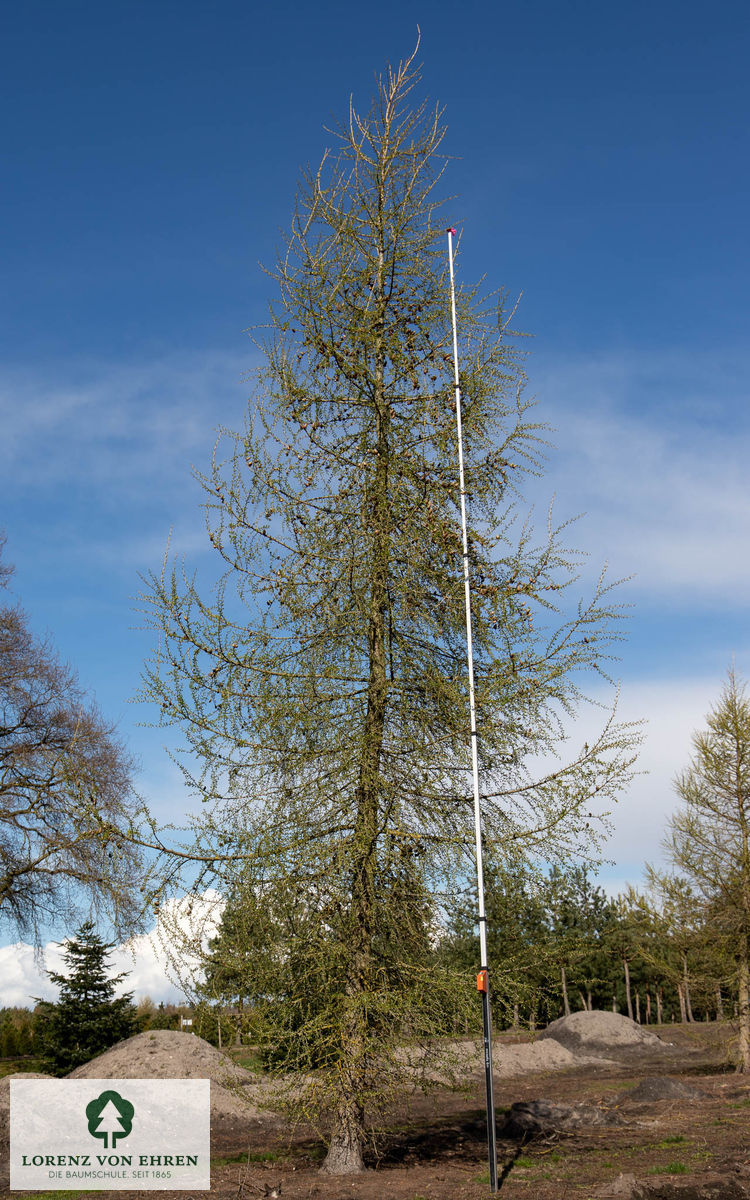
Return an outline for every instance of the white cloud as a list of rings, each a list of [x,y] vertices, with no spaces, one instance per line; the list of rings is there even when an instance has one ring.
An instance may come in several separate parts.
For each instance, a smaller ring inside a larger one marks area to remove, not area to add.
[[[200,463],[207,462],[217,426],[227,423],[231,428],[242,428],[248,386],[240,381],[255,361],[251,350],[244,356],[206,352],[164,357],[144,363],[66,363],[56,372],[48,370],[43,374],[30,369],[6,369],[0,377],[0,422],[4,431],[0,451],[0,467],[11,471],[17,485],[45,486],[85,481],[88,487],[116,487],[118,491],[137,495],[146,482],[162,490],[171,475],[184,479],[191,457],[197,453]]]
[[[24,943],[17,943],[0,948],[0,1007],[33,1007],[34,999],[56,999],[57,989],[46,976],[45,969],[59,972],[64,965],[61,949],[54,942],[45,947],[43,964],[37,961],[32,946]]]
[[[223,901],[219,893],[209,890],[200,895],[167,902],[153,930],[146,934],[137,936],[118,946],[111,953],[111,975],[127,972],[127,976],[118,986],[117,993],[133,992],[135,1002],[147,995],[156,1002],[180,1002],[185,998],[179,979],[191,980],[199,976],[199,959],[185,947],[197,939],[204,949],[215,933],[223,908]],[[18,943],[0,948],[0,1006],[33,1007],[34,997],[55,1000],[59,991],[46,975],[47,969],[65,975],[66,969],[63,957],[64,946],[50,942],[43,949],[41,963],[37,960],[30,945]]]
[[[615,882],[641,883],[643,864],[648,861],[656,865],[663,861],[662,843],[670,816],[680,804],[674,789],[674,777],[689,764],[692,752],[692,734],[705,726],[706,714],[719,698],[721,681],[712,676],[668,681],[635,682],[624,687],[618,713],[620,719],[626,721],[645,720],[644,739],[638,762],[640,772],[622,795],[612,812],[614,831],[604,850],[606,857],[614,861],[615,867],[604,870],[610,891]],[[579,735],[587,736],[584,728]]]
[[[120,991],[133,991],[135,1000],[147,995],[157,1002],[181,999],[185,993],[183,983],[188,986],[200,976],[200,960],[191,948],[197,944],[204,950],[216,932],[225,903],[219,893],[210,889],[198,896],[190,896],[166,902],[154,928],[150,933],[132,938],[113,951],[112,961],[115,972],[128,972],[128,976],[120,986]]]
[[[642,738],[633,778],[614,801],[594,808],[601,816],[606,810],[611,831],[599,848],[603,861],[598,873],[600,884],[613,896],[628,884],[642,886],[645,864],[665,865],[662,845],[670,816],[681,804],[674,788],[675,777],[688,766],[692,755],[692,734],[705,727],[706,715],[719,699],[722,680],[714,675],[695,675],[677,680],[625,681],[620,694],[616,715],[616,723],[637,726]],[[566,721],[567,741],[559,747],[557,764],[543,759],[536,770],[538,774],[572,759],[584,744],[594,745],[608,717],[614,694],[601,690],[591,694],[597,705],[581,705],[577,718]]]
[[[608,558],[616,576],[635,574],[635,591],[665,598],[682,606],[708,602],[724,606],[745,604],[750,593],[750,485],[746,468],[750,452],[750,427],[737,423],[736,413],[748,411],[747,383],[724,379],[717,364],[697,354],[680,360],[667,353],[633,364],[616,355],[598,361],[549,363],[533,374],[543,399],[539,415],[555,424],[554,450],[542,482],[533,486],[534,498],[557,492],[559,517],[582,512],[587,516],[571,540],[583,541],[597,563]]]
[[[532,358],[533,386],[540,396],[538,416],[556,426],[553,451],[541,482],[530,481],[529,494],[543,519],[550,494],[557,493],[560,519],[584,511],[587,519],[571,537],[591,552],[593,564],[609,558],[615,576],[635,575],[634,589],[685,604],[700,601],[735,605],[750,589],[750,556],[745,552],[750,524],[750,488],[745,467],[750,453],[750,425],[737,426],[736,414],[749,410],[746,364],[737,357],[666,351],[631,358],[613,353],[593,360]],[[202,518],[195,502],[203,498],[189,476],[189,462],[208,468],[217,426],[242,427],[250,385],[241,381],[258,357],[250,347],[245,355],[209,352],[167,356],[141,364],[116,363],[66,364],[55,374],[7,369],[0,377],[0,469],[17,489],[54,490],[83,488],[101,504],[121,503],[130,517],[122,529],[101,529],[88,519],[77,526],[81,555],[124,564],[160,563],[168,527],[176,525],[173,551],[193,557],[207,547]],[[138,519],[145,503],[149,517]]]

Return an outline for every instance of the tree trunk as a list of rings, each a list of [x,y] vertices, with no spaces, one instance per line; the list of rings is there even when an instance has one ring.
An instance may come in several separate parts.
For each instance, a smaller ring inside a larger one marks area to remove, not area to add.
[[[688,1022],[694,1022],[694,1018],[691,1005],[691,999],[689,985],[687,955],[683,951],[683,979],[685,1002],[685,1006]]]
[[[320,1169],[322,1174],[341,1175],[359,1173],[365,1170],[363,1155],[364,1112],[362,1106],[353,1101],[343,1100],[336,1115],[335,1129],[331,1139],[327,1155]]]
[[[617,1013],[618,1011],[616,999],[616,995],[613,994],[612,999],[612,1011],[613,1013]]]
[[[519,1015],[519,1006],[516,1002],[513,1006],[513,1028],[518,1029],[520,1024]]]
[[[587,1011],[586,999],[585,998],[583,992],[579,989],[579,995],[581,1003],[581,1008],[583,1011]]]
[[[739,963],[738,984],[739,1034],[739,1057],[737,1067],[737,1071],[741,1073],[750,1073],[750,971],[748,959],[748,938],[746,933],[742,940],[741,954]]]
[[[593,1011],[592,998],[592,993],[589,989],[587,992],[587,1007],[588,1011]]]
[[[687,1015],[683,987],[681,983],[677,981],[677,988],[680,1007],[681,1019],[683,1023],[687,1023]]]
[[[632,1000],[631,996],[630,979],[629,964],[627,958],[624,958],[623,961],[625,981],[626,998],[627,1004],[628,1016],[632,1021],[634,1018]]]
[[[716,989],[716,1004],[717,1020],[722,1022],[724,1018],[723,1003],[721,989],[720,987]]]
[[[238,996],[238,1010],[236,1032],[236,1045],[241,1047],[242,1043],[243,1008],[244,1001],[242,996]]]
[[[635,1009],[636,1015],[635,1019],[638,1024],[641,1024],[640,997],[638,988],[635,991]]]
[[[663,1010],[662,989],[658,988],[656,993],[657,1007],[657,1024],[660,1025],[663,1023]]]
[[[564,965],[561,968],[561,982],[563,1002],[564,1012],[564,1016],[570,1016],[571,1012],[569,1002],[567,987],[566,973]]]
[[[381,769],[388,691],[386,645],[390,551],[389,501],[390,415],[384,392],[385,359],[383,341],[386,308],[383,247],[384,231],[379,230],[381,240],[375,292],[380,314],[379,329],[374,351],[375,381],[372,400],[375,422],[375,466],[371,502],[367,517],[372,553],[368,622],[368,690],[356,800],[353,857],[351,914],[355,943],[352,947],[347,991],[355,999],[348,1028],[342,1030],[342,1048],[346,1069],[341,1076],[341,1089],[329,1150],[321,1170],[328,1174],[347,1174],[364,1170],[365,1112],[358,1095],[367,1080],[371,1063],[366,1005],[357,1002],[371,989],[373,943],[376,921],[375,883],[377,859]]]
[[[651,1022],[651,997],[650,992],[647,988],[646,993],[646,1002],[645,1017],[646,1025],[649,1025]]]

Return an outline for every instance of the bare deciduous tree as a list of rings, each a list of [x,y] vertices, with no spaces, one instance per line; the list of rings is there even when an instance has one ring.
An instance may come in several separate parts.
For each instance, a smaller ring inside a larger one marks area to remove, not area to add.
[[[72,668],[61,662],[49,640],[39,640],[30,631],[27,618],[18,605],[0,604],[0,919],[9,929],[38,941],[41,927],[87,914],[92,906],[107,912],[120,934],[132,928],[135,922],[139,856],[126,837],[136,805],[132,789],[133,760],[94,705],[86,699]],[[7,586],[11,570],[3,566],[0,584]]]

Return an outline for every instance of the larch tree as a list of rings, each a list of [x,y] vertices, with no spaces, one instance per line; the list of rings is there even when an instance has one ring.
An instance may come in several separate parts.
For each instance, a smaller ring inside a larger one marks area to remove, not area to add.
[[[693,917],[701,913],[710,916],[714,941],[723,945],[733,965],[733,983],[738,997],[739,1019],[739,1046],[737,1071],[750,1073],[750,704],[744,686],[731,671],[718,703],[707,715],[705,730],[693,734],[694,755],[689,766],[676,780],[675,787],[684,804],[671,818],[665,849],[678,874],[670,878],[651,870],[651,879],[668,895],[694,888],[699,903],[693,906]],[[685,956],[685,975],[687,980],[687,960]]]
[[[218,446],[206,487],[208,533],[224,573],[209,596],[183,568],[153,576],[146,599],[159,640],[143,692],[186,737],[185,772],[206,805],[192,846],[151,836],[172,862],[200,862],[228,893],[238,879],[278,914],[279,942],[268,959],[275,983],[266,991],[286,1065],[312,1067],[306,1095],[329,1118],[326,1172],[362,1170],[369,1112],[408,1071],[398,1045],[441,1029],[452,983],[424,950],[438,930],[450,883],[474,869],[461,542],[445,227],[435,189],[443,172],[441,113],[412,100],[417,74],[411,59],[380,79],[368,115],[351,114],[318,168],[303,177],[291,230],[274,272],[279,294],[264,341],[265,363],[244,430]],[[464,287],[458,294],[481,772],[486,840],[515,858],[587,851],[599,811],[630,775],[634,735],[605,716],[601,735],[563,765],[556,752],[582,699],[581,686],[604,672],[621,615],[603,581],[585,604],[567,601],[579,560],[550,523],[537,543],[529,523],[514,531],[521,480],[539,469],[544,439],[525,397],[522,364],[503,304]]]

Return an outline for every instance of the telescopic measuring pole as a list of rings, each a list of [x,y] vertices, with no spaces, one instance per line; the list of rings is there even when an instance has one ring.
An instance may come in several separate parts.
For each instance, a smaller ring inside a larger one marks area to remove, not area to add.
[[[476,715],[472,635],[470,584],[462,428],[453,255],[453,238],[456,230],[450,227],[447,231],[451,294],[455,396],[459,461],[460,499],[463,551],[463,567],[465,600],[473,781],[480,948],[480,969],[477,979],[477,987],[482,999],[488,1148],[490,1188],[492,1193],[497,1193],[497,1158],[495,1112],[492,1070],[492,1037],[483,868]]]

